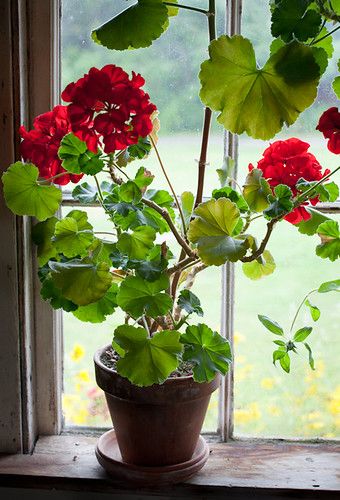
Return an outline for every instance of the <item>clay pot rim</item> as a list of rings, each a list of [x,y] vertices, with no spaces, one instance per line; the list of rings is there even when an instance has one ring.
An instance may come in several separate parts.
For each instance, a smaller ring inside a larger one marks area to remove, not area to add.
[[[107,349],[112,348],[112,344],[108,344],[98,349],[95,353],[93,357],[94,363],[98,365],[101,369],[105,371],[109,374],[115,373],[120,377],[128,381],[128,379],[122,376],[115,370],[106,366],[101,360],[101,356]],[[185,382],[190,381],[188,380],[194,381],[193,376],[182,376],[178,377],[168,378],[161,384],[154,384],[154,386],[162,386],[165,384],[178,383],[182,381]],[[135,387],[140,387],[134,384],[131,384]]]

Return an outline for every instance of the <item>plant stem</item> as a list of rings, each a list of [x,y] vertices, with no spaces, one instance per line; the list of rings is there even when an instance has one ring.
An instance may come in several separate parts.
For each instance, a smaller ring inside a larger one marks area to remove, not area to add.
[[[148,333],[149,337],[151,337],[150,330],[149,332],[149,327],[145,317],[145,314],[144,316],[143,314],[142,319],[145,329]]]
[[[314,41],[311,45],[314,45],[318,43],[326,38],[330,36],[338,30],[340,29],[340,24],[339,26],[335,28],[331,31],[322,37]]]
[[[331,172],[324,177],[318,182],[316,184],[300,195],[298,196],[294,204],[295,208],[297,206],[304,201],[306,196],[325,181],[327,180],[338,171],[340,170],[340,166],[338,166],[335,170]]]
[[[202,135],[201,150],[198,165],[198,180],[196,196],[195,203],[195,207],[202,202],[204,183],[205,171],[207,159],[207,153],[210,129],[211,122],[212,112],[210,108],[206,107],[204,114],[204,119]],[[209,0],[209,13],[208,21],[209,37],[209,41],[212,42],[216,37],[215,15],[216,11],[215,4],[215,0]]]
[[[310,295],[318,291],[318,289],[313,289],[315,290],[310,291],[304,298],[298,308],[296,313],[294,317],[290,328],[290,332],[292,332],[293,327],[300,311],[305,302]]]
[[[166,209],[161,207],[155,203],[153,201],[143,197],[141,201],[146,205],[153,209],[157,212],[165,219],[177,241],[188,256],[195,258],[196,254],[194,250],[192,250],[186,241],[182,237],[177,230],[176,226],[173,222],[169,213]]]
[[[100,198],[101,202],[103,202],[103,198],[104,200],[102,193],[99,183],[99,182],[96,175],[94,175],[94,178],[97,186],[99,198]]]
[[[173,195],[175,204],[179,211],[181,219],[183,229],[183,233],[186,234],[186,226],[183,212],[182,211],[181,207],[178,201],[176,193],[168,176],[166,170],[162,161],[158,150],[156,146],[156,144],[151,135],[149,137],[152,144],[154,148],[160,165],[167,182]]]
[[[267,232],[258,249],[249,256],[244,257],[240,260],[243,262],[251,262],[261,256],[264,251],[269,240],[272,232],[275,225],[281,218],[275,218],[277,219],[272,219],[267,225]]]
[[[175,4],[171,2],[167,1],[163,1],[163,4],[167,6],[179,8],[193,11],[201,13],[207,15],[209,15],[209,11],[195,7],[190,6],[182,4]]]
[[[121,173],[129,180],[131,180],[129,176],[128,177],[128,173],[127,175],[124,170],[123,170],[115,163],[113,163],[114,167],[118,169],[117,170]]]
[[[47,182],[53,181],[55,179],[61,177],[65,175],[69,175],[71,173],[67,171],[64,172],[60,172],[62,173],[56,174],[56,175],[46,179],[42,179],[38,181],[40,185],[40,183],[45,184]]]
[[[193,257],[188,257],[186,258],[185,258],[180,261],[172,267],[167,270],[168,275],[170,275],[176,272],[181,270],[189,264],[193,264],[197,262],[197,261],[198,260]]]
[[[116,236],[115,233],[103,231],[94,231],[95,234],[104,234],[114,236]]]

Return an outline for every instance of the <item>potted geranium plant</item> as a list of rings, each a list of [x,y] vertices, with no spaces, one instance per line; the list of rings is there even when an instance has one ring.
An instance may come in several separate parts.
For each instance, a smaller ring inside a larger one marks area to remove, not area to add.
[[[312,207],[320,201],[334,201],[340,195],[337,185],[329,179],[340,167],[331,172],[323,168],[304,142],[297,138],[271,142],[256,165],[251,165],[242,190],[235,185],[226,167],[219,170],[220,183],[207,201],[202,201],[208,141],[212,111],[219,111],[218,122],[231,132],[265,140],[273,138],[285,123],[288,127],[315,99],[320,78],[326,67],[330,54],[321,42],[332,35],[324,27],[327,20],[339,22],[339,11],[328,1],[301,1],[298,8],[289,0],[272,0],[272,33],[275,38],[269,59],[262,69],[258,69],[251,42],[239,35],[215,37],[215,0],[209,0],[208,10],[159,0],[141,0],[93,32],[93,40],[111,49],[122,50],[148,46],[168,28],[169,16],[175,16],[180,8],[190,9],[207,16],[210,39],[209,59],[203,62],[200,73],[201,99],[206,107],[198,172],[197,193],[175,193],[157,149],[159,123],[156,107],[144,89],[144,78],[138,74],[129,75],[114,63],[99,69],[93,67],[78,81],[70,83],[61,94],[64,104],[35,118],[32,130],[20,127],[22,160],[10,166],[3,176],[4,194],[7,205],[15,214],[32,216],[38,220],[31,232],[36,245],[42,296],[52,307],[70,311],[80,320],[99,322],[119,308],[125,312],[125,322],[116,328],[111,346],[102,347],[95,355],[97,383],[105,391],[116,434],[111,431],[100,440],[96,455],[107,470],[138,479],[166,473],[167,480],[181,480],[201,468],[207,459],[207,446],[199,435],[211,393],[218,387],[220,375],[225,375],[232,360],[230,345],[220,334],[195,318],[203,315],[199,299],[191,290],[196,274],[210,267],[241,260],[246,276],[256,280],[274,271],[275,265],[267,246],[274,228],[284,219],[307,234],[319,234],[322,240],[316,251],[319,256],[334,261],[340,257],[340,234],[338,224]],[[113,226],[111,235],[104,240],[93,228],[83,210],[72,210],[63,218],[56,216],[63,195],[59,187],[74,182],[73,198],[84,203],[98,202]],[[304,342],[312,329],[305,326],[288,339],[275,340],[274,358],[285,371],[289,371],[291,353],[303,342],[313,361],[309,345]],[[337,155],[340,151],[340,114],[336,107],[322,113],[318,128],[328,140],[328,148]],[[146,159],[152,150],[156,154],[169,185],[170,192],[151,188],[155,176],[144,167],[134,168],[134,159]],[[251,234],[252,222],[260,216],[268,222],[261,243]],[[283,329],[268,317],[258,317],[273,334],[283,336]],[[340,279],[320,286],[320,293],[340,289]],[[109,453],[117,438],[123,462]],[[313,319],[317,319],[317,308],[309,303]],[[339,93],[339,80],[335,80],[334,90]],[[169,232],[175,243],[167,243]],[[295,12],[293,16],[286,16],[287,9]],[[139,24],[138,31],[128,28]],[[89,175],[94,182],[83,181]]]

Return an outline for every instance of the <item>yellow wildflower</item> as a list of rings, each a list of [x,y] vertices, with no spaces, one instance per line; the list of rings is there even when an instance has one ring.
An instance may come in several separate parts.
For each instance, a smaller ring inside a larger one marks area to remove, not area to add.
[[[340,415],[340,386],[337,386],[336,391],[335,389],[334,395],[332,395],[330,400],[327,405],[329,412],[333,415]]]
[[[82,370],[77,373],[76,377],[83,382],[90,382],[91,380],[89,374],[90,373],[86,370]]]
[[[311,422],[307,427],[312,430],[318,430],[324,427],[325,424],[323,422],[317,421],[315,422]]]
[[[261,418],[261,413],[257,402],[254,402],[249,404],[246,408],[239,409],[235,409],[234,415],[235,421],[239,424],[244,424],[249,422],[253,420],[257,420]]]
[[[72,361],[78,362],[79,361],[83,358],[85,354],[85,350],[82,345],[78,344],[74,344],[73,350],[70,355]]]
[[[243,336],[242,334],[238,332],[234,332],[234,336],[233,341],[234,339],[234,344],[237,345],[241,342],[244,342],[245,340],[244,334]]]
[[[263,378],[261,381],[261,387],[269,390],[273,388],[275,384],[275,380],[272,378]]]
[[[74,424],[79,425],[86,424],[88,419],[89,413],[86,408],[81,408],[74,414],[72,420]]]

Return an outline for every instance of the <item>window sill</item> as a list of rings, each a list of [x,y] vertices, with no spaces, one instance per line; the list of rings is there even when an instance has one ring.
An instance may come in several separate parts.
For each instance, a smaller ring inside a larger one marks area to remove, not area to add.
[[[249,498],[250,493],[252,499],[299,498],[337,498],[340,489],[339,474],[339,457],[340,445],[335,443],[306,444],[286,442],[254,441],[247,440],[225,443],[210,443],[211,455],[206,465],[200,473],[187,482],[159,491],[158,496],[169,498],[175,497],[195,498],[204,494],[204,498],[224,496],[228,494],[229,499]],[[55,489],[71,491],[103,492],[124,495],[137,493],[139,498],[144,498],[141,491],[120,483],[109,478],[97,462],[94,451],[97,438],[80,435],[63,435],[40,438],[32,455],[0,455],[0,486],[7,487],[45,489]],[[143,490],[146,499],[150,495],[157,496],[156,490],[151,491]]]

